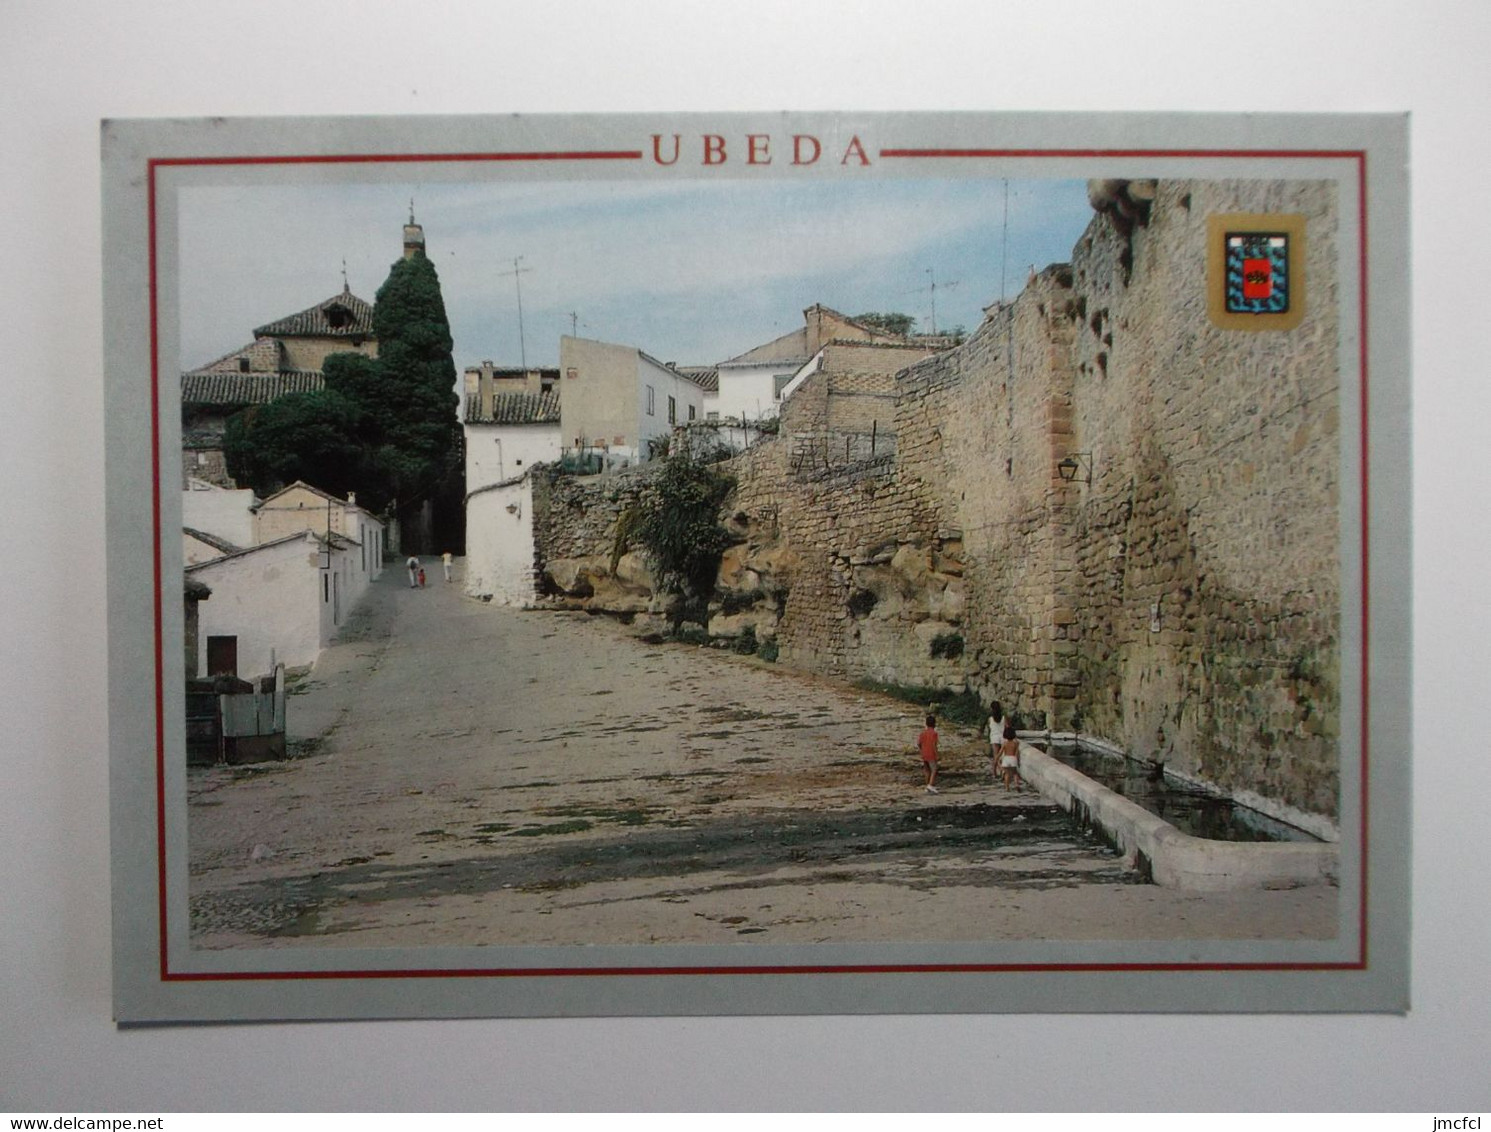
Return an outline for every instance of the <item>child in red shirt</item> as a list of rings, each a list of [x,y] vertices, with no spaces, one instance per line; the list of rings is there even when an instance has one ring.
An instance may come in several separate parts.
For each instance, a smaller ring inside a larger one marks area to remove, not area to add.
[[[929,793],[934,794],[939,793],[935,785],[938,768],[938,737],[935,716],[927,715],[925,729],[920,732],[918,738],[918,747],[927,774],[925,790]]]

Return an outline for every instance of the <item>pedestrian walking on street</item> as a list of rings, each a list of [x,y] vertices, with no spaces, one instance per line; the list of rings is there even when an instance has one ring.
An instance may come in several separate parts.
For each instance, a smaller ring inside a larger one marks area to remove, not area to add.
[[[418,570],[418,584],[419,588],[425,588],[426,580],[426,576],[425,571],[421,565]]]
[[[1019,745],[1013,724],[1007,724],[1003,733],[1003,739],[999,751],[998,766],[1006,791],[1010,790],[1015,782],[1019,781],[1021,789],[1025,785],[1019,773],[1020,760]]]
[[[918,735],[918,746],[926,773],[926,792],[932,794],[940,793],[935,785],[938,768],[938,735],[935,716],[928,714],[926,718],[926,727]]]
[[[405,564],[408,572],[410,588],[415,588],[418,584],[419,560],[414,556],[410,556]]]
[[[451,552],[447,551],[442,554],[442,562],[445,579],[448,583],[452,581],[452,564],[453,558]]]

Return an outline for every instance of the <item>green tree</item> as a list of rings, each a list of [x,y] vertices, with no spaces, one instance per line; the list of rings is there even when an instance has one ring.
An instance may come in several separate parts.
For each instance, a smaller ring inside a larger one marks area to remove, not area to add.
[[[684,599],[678,620],[701,620],[709,597],[714,591],[721,555],[732,539],[719,522],[719,511],[735,482],[712,466],[696,460],[685,449],[663,460],[660,472],[644,492],[630,537],[643,548],[661,592],[680,594]]]
[[[913,316],[898,312],[867,312],[853,317],[852,321],[883,332],[903,336],[909,334],[915,320]]]
[[[380,350],[376,365],[345,372],[341,377],[359,388],[358,401],[366,417],[366,438],[376,466],[392,479],[392,488],[400,503],[413,503],[458,485],[461,468],[461,428],[457,417],[456,372],[452,356],[453,341],[434,264],[422,253],[395,262],[376,297],[373,320]]]
[[[336,390],[324,389],[317,392],[289,394],[270,403],[242,411],[229,419],[224,436],[224,450],[230,475],[263,497],[299,479],[334,494],[343,495],[349,490],[360,490],[365,454],[359,439],[361,413],[356,402]]]
[[[375,300],[373,321],[380,348],[376,360],[356,353],[332,354],[323,362],[324,389],[316,393],[289,395],[239,414],[230,422],[224,443],[230,474],[262,495],[299,478],[337,495],[356,490],[361,505],[379,514],[435,501],[438,522],[443,512],[450,530],[442,533],[444,546],[459,546],[462,458],[451,334],[435,267],[423,254],[396,261]]]

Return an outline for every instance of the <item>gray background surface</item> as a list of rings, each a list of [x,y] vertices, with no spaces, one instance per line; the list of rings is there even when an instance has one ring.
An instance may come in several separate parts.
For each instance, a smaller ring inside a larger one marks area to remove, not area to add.
[[[1269,25],[1224,4],[1026,6],[761,3],[708,13],[678,2],[600,5],[385,7],[315,11],[301,5],[155,4],[144,14],[91,2],[60,10],[24,0],[7,5],[0,65],[0,184],[10,256],[1,278],[8,381],[0,419],[0,514],[11,543],[0,591],[6,633],[0,634],[0,738],[8,788],[0,801],[0,953],[11,968],[0,982],[0,1109],[83,1110],[694,1107],[1103,1108],[1488,1108],[1483,1065],[1491,1024],[1486,877],[1474,867],[1489,797],[1475,733],[1488,618],[1477,585],[1484,556],[1486,367],[1472,335],[1481,329],[1485,156],[1470,115],[1486,101],[1491,19],[1471,3],[1333,5]],[[1134,1016],[639,1019],[325,1024],[115,1031],[109,1020],[109,926],[103,538],[97,122],[100,117],[596,110],[808,108],[1413,111],[1416,590],[1413,1010],[1407,1018]]]

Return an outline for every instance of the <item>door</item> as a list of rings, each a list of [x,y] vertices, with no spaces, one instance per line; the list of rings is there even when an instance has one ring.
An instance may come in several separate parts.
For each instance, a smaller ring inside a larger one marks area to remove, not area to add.
[[[227,675],[237,676],[237,640],[236,636],[208,636],[207,641],[207,676]]]

